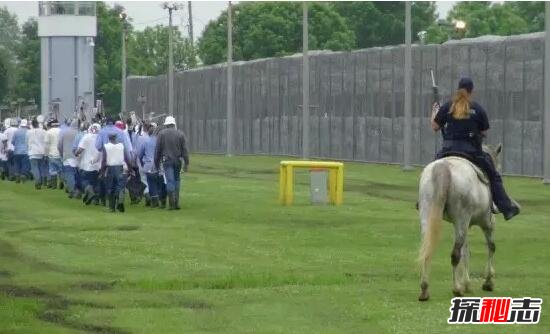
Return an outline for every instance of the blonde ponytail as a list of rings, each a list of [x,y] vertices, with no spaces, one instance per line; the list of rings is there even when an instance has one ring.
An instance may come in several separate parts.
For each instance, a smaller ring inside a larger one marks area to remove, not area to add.
[[[466,89],[458,89],[453,98],[451,107],[450,112],[454,119],[465,119],[469,118],[470,103],[469,98],[469,94]]]

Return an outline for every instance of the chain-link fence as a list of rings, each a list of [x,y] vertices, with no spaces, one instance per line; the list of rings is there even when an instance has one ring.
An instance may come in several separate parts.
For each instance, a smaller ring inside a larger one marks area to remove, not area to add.
[[[412,163],[425,164],[432,160],[441,140],[439,134],[434,134],[429,125],[432,98],[430,70],[434,68],[443,100],[449,99],[461,76],[471,76],[475,84],[475,99],[487,109],[491,124],[488,143],[504,143],[502,166],[505,173],[535,176],[542,175],[543,135],[542,131],[544,90],[543,83],[544,33],[537,33],[510,37],[484,37],[451,42],[441,45],[413,45],[413,142]],[[391,163],[401,163],[403,155],[404,46],[394,46],[346,52],[310,52],[310,152],[313,157]],[[234,149],[237,154],[301,155],[301,102],[302,62],[301,55],[234,63]],[[226,152],[226,69],[223,64],[179,73],[175,77],[175,115],[179,125],[188,135],[191,151],[219,153]],[[130,77],[127,82],[127,110],[142,110],[136,99],[142,94],[147,97],[146,110],[158,114],[167,113],[167,91],[166,76],[152,77]]]

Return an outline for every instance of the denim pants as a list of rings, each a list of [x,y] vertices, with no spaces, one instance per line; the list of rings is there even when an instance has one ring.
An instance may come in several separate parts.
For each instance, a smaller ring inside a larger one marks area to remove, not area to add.
[[[58,174],[62,174],[63,170],[63,166],[60,158],[49,158],[48,161],[48,169],[49,175],[50,177],[54,177],[58,175]]]
[[[0,160],[0,173],[4,173],[7,174],[8,172],[8,161],[6,160]]]
[[[110,196],[118,197],[121,190],[124,185],[123,174],[123,166],[107,166],[105,181],[106,194]]]
[[[179,191],[180,187],[180,175],[182,164],[180,160],[165,160],[163,163],[165,177],[166,179],[166,192],[174,192]]]
[[[42,179],[47,177],[47,173],[44,173],[48,170],[43,166],[47,165],[46,158],[42,157],[40,158],[32,158],[30,159],[31,171],[36,185],[37,184],[41,184],[42,180]]]
[[[162,176],[157,173],[148,173],[146,174],[147,180],[147,182],[149,190],[149,194],[151,198],[155,197],[160,198],[164,198],[166,195],[166,188],[164,183],[163,176]]]
[[[90,171],[80,170],[79,174],[80,176],[82,189],[86,191],[86,187],[90,186],[92,187],[95,194],[99,194],[100,190],[98,179],[98,176],[99,172],[97,171]]]
[[[26,166],[25,161],[26,156],[28,159],[28,156],[23,154],[14,154],[13,156],[14,170],[14,175],[16,176],[20,176],[24,175],[26,171],[25,170]]]
[[[76,181],[75,179],[77,171],[77,168],[69,166],[70,165],[64,165],[63,168],[63,177],[69,192],[73,192],[75,189]]]

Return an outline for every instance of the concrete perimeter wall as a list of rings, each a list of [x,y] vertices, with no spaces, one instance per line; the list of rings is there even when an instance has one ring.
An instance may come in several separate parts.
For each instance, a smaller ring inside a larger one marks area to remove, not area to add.
[[[543,81],[544,33],[537,33],[510,37],[484,37],[449,42],[442,45],[413,46],[413,142],[412,163],[425,164],[431,161],[441,142],[440,134],[434,134],[429,125],[432,94],[431,89],[430,68],[435,71],[443,101],[449,98],[461,76],[471,76],[475,84],[475,99],[487,109],[490,120],[489,143],[504,143],[502,166],[505,173],[535,176],[542,176],[543,135],[542,131],[544,90]],[[313,157],[391,163],[401,163],[403,156],[404,46],[393,46],[346,52],[312,52],[310,56],[310,152]],[[301,155],[301,116],[302,62],[301,55],[234,63],[234,123],[235,151],[242,154]],[[224,153],[226,146],[226,67],[222,64],[178,73],[175,77],[175,114],[179,127],[187,133],[191,150],[197,152]],[[165,75],[156,77],[129,77],[127,83],[127,110],[141,110],[136,98],[141,94],[147,95],[147,110],[159,114],[167,112],[167,84]]]

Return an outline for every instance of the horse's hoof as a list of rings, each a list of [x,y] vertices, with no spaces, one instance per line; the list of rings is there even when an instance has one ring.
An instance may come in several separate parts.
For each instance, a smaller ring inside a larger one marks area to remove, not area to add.
[[[482,286],[482,290],[491,292],[492,290],[493,292],[494,287],[492,282],[485,282]]]
[[[456,297],[462,297],[464,296],[464,292],[459,290],[453,289],[453,295]]]
[[[425,291],[421,292],[421,293],[418,298],[419,301],[425,301],[429,300],[429,296],[430,297],[428,292],[424,292]]]

